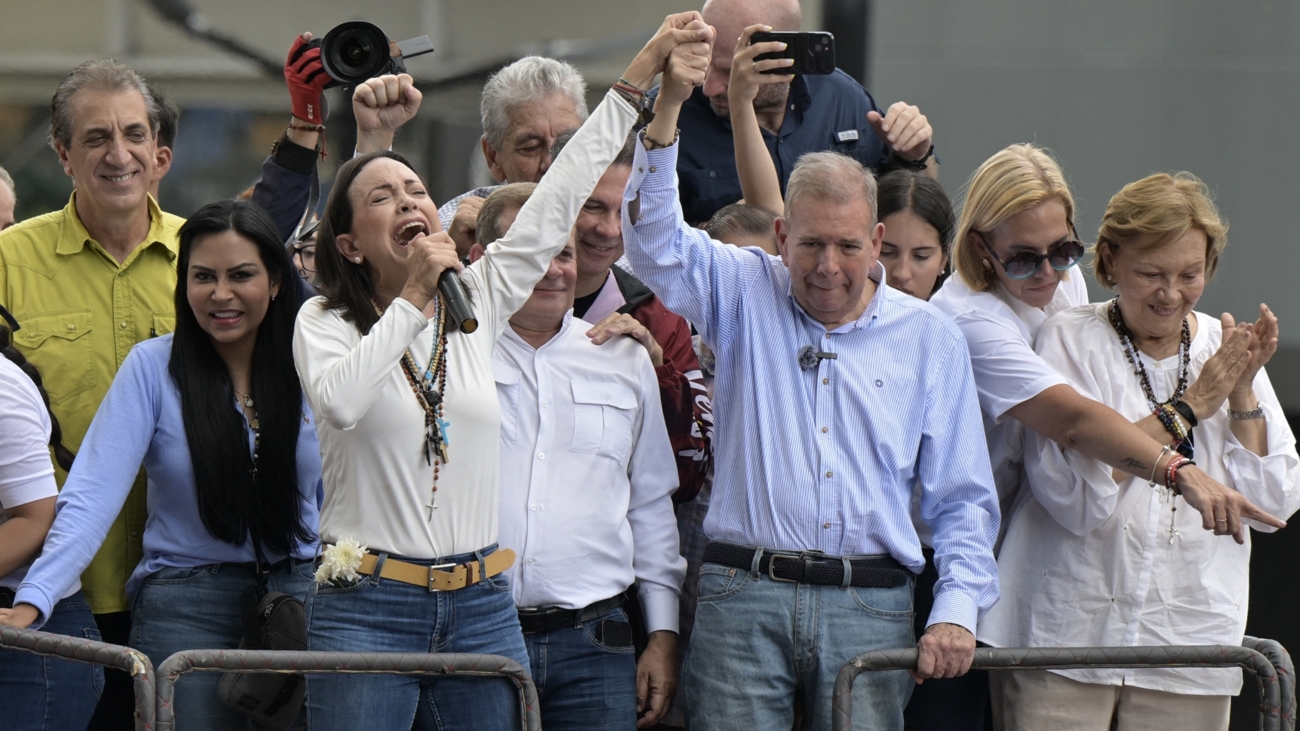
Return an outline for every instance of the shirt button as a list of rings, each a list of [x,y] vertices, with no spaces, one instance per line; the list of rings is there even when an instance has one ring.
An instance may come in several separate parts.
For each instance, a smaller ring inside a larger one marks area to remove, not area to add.
[[[128,325],[127,326],[127,322],[123,321],[119,325],[121,329],[126,329]]]
[[[715,178],[715,180],[718,176],[718,175],[716,170],[711,170],[710,173],[710,178]]]
[[[826,522],[822,525],[824,529],[828,529],[832,526],[830,522]]]
[[[527,564],[531,565],[535,563],[535,559],[530,557],[526,561]]]
[[[67,330],[70,331],[75,331],[76,327],[74,324],[70,323],[68,324],[67,325]]]
[[[539,460],[543,460],[547,457],[546,456],[544,452],[539,452],[538,454],[538,458]]]
[[[530,510],[534,511],[534,512],[538,510],[538,506],[537,504],[534,504],[530,505]]]
[[[657,167],[655,166],[651,166],[650,168],[650,172],[653,173],[654,173],[657,171]]]
[[[823,426],[821,430],[823,434],[828,433],[829,430],[828,427]]]
[[[828,478],[834,477],[833,476],[833,472],[831,471],[827,471],[825,476]]]
[[[544,409],[545,408],[549,408],[549,401],[544,401],[542,405]]]
[[[828,331],[824,336],[824,339],[830,339],[831,335]]]
[[[829,383],[829,379],[824,377],[822,381],[823,385],[828,385]]]

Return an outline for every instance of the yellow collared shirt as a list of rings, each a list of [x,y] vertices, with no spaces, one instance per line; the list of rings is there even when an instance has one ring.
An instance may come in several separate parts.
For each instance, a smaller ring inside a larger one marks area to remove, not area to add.
[[[64,444],[76,453],[112,380],[132,347],[138,342],[171,332],[175,324],[174,299],[179,229],[185,219],[162,212],[151,196],[149,202],[151,225],[146,238],[121,264],[90,236],[75,210],[75,192],[64,209],[24,221],[0,233],[0,303],[9,309],[22,328],[13,335],[16,347],[39,369],[54,412],[62,427]],[[142,557],[142,537],[147,516],[145,478],[142,470],[124,507],[110,529],[101,548],[81,578],[83,591],[95,614],[130,610],[125,591],[125,582]],[[67,474],[56,466],[56,477],[61,488]]]

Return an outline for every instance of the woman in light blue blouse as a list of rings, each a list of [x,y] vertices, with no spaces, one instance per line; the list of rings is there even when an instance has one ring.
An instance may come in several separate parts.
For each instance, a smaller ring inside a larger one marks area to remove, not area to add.
[[[37,629],[95,555],[142,465],[148,474],[148,518],[143,539],[144,555],[126,585],[133,604],[131,643],[157,664],[179,650],[201,648],[235,648],[241,639],[240,596],[256,582],[256,564],[270,565],[267,588],[304,598],[311,581],[318,520],[316,495],[321,469],[317,436],[294,369],[291,348],[294,320],[303,298],[297,277],[270,218],[258,207],[237,200],[206,205],[180,229],[175,333],[141,343],[129,353],[97,413],[58,500],[58,514],[41,554],[18,589],[12,610],[0,610],[0,623]],[[225,707],[216,696],[219,675],[201,673],[179,685],[175,712],[197,729],[251,729],[251,722]]]

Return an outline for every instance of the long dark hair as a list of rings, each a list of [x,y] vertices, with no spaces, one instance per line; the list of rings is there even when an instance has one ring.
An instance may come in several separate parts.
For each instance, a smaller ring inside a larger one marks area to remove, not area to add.
[[[66,472],[71,469],[75,456],[62,442],[62,427],[50,407],[49,397],[43,385],[42,377],[36,367],[27,360],[24,355],[12,345],[12,331],[5,322],[10,318],[5,317],[0,323],[0,354],[13,363],[31,379],[40,395],[48,413],[51,425],[50,445],[53,450],[56,463]],[[9,314],[0,307],[0,316]]]
[[[296,542],[310,542],[316,537],[300,513],[296,449],[303,416],[302,390],[293,363],[292,340],[296,315],[303,300],[302,292],[273,220],[260,208],[248,202],[229,200],[204,206],[181,227],[175,298],[176,324],[168,371],[180,394],[182,415],[194,473],[200,516],[207,531],[216,538],[242,547],[250,534],[272,553],[291,555]],[[244,431],[244,418],[233,405],[234,394],[229,369],[200,325],[187,299],[188,265],[193,248],[200,239],[230,230],[255,245],[271,282],[280,281],[279,295],[272,300],[256,334],[250,374],[251,394],[256,406],[260,430],[256,475]]]
[[[935,229],[939,233],[941,252],[950,260],[936,280],[934,291],[938,290],[952,269],[951,248],[956,222],[951,202],[940,183],[933,178],[915,171],[897,170],[882,176],[878,182],[877,221],[881,221],[888,216],[901,211],[910,211]]]
[[[367,334],[379,318],[372,303],[375,294],[373,281],[365,267],[346,260],[336,245],[336,236],[351,233],[354,212],[349,194],[351,186],[363,168],[372,161],[382,158],[393,159],[415,172],[414,167],[403,155],[385,150],[368,153],[352,159],[340,167],[329,195],[319,230],[316,252],[317,286],[326,299],[326,308],[343,310],[342,316],[356,326],[362,335]],[[422,177],[415,173],[422,183]]]

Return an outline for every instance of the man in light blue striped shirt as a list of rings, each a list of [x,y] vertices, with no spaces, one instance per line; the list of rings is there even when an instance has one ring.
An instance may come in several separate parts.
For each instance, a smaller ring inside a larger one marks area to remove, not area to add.
[[[789,728],[795,694],[805,698],[805,724],[828,730],[834,675],[854,654],[911,644],[912,578],[925,564],[909,512],[914,483],[923,486],[922,517],[932,527],[939,574],[929,626],[921,640],[917,680],[964,674],[973,657],[976,622],[999,598],[993,547],[1000,517],[965,339],[952,322],[926,303],[886,287],[878,260],[884,226],[875,221],[875,181],[855,160],[835,153],[814,153],[801,158],[787,186],[785,216],[776,223],[782,259],[721,244],[684,223],[675,182],[677,94],[661,92],[654,120],[644,132],[625,194],[624,235],[628,257],[638,274],[670,309],[692,322],[715,354],[716,473],[705,530],[711,540],[701,572],[697,618],[683,679],[691,729]],[[911,682],[906,672],[864,674],[855,685],[855,728],[900,729]],[[668,74],[663,87],[681,82]]]

